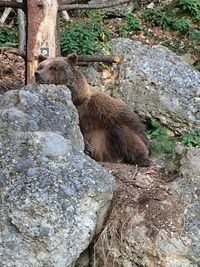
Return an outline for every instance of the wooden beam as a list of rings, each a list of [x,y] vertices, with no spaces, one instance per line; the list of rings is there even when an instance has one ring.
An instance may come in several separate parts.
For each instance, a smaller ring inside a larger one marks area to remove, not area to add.
[[[39,54],[43,54],[52,57],[59,56],[60,47],[57,33],[58,29],[57,24],[57,17],[58,5],[57,0],[27,0],[27,16],[28,20],[27,29],[27,67],[26,65],[27,72],[26,83],[28,84],[33,82],[34,74],[36,68],[38,64],[37,59]]]
[[[0,7],[8,8],[6,7],[14,8],[25,9],[25,7],[24,3],[20,3],[11,1],[5,1],[1,0],[0,3]]]
[[[115,0],[117,1],[112,1],[108,3],[88,4],[73,4],[63,5],[59,5],[59,11],[66,10],[83,9],[100,9],[116,6],[121,4],[125,4],[131,2],[131,0]]]
[[[78,55],[78,65],[83,63],[90,62],[97,62],[114,63],[121,63],[123,59],[123,58],[118,56],[114,56],[110,55],[111,56],[105,55]]]
[[[58,4],[61,5],[65,5],[72,4],[76,3],[76,0],[58,0]]]

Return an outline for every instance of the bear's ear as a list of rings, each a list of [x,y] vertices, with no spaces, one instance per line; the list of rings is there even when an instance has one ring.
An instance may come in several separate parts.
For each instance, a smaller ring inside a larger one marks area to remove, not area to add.
[[[38,63],[42,63],[41,62],[47,59],[47,57],[41,54],[38,56]]]
[[[77,54],[73,53],[71,55],[70,53],[67,57],[67,61],[73,66],[75,66],[76,65],[78,61],[78,58]]]

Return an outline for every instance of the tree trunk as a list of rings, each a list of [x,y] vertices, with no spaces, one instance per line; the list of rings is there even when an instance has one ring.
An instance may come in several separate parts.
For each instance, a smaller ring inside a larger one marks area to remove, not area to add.
[[[28,21],[27,28],[27,55],[26,78],[26,84],[33,83],[34,72],[37,66],[37,58],[39,54],[43,54],[52,57],[58,56],[60,50],[58,35],[57,19],[58,5],[57,0],[27,0],[27,17]]]

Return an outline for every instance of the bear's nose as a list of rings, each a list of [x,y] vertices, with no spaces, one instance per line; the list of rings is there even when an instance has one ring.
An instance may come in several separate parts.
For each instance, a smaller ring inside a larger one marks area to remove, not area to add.
[[[35,78],[39,78],[40,76],[39,72],[37,70],[34,74]]]

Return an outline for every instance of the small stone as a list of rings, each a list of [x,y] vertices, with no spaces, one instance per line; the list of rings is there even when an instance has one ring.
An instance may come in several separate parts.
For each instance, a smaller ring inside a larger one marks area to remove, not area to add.
[[[20,110],[12,108],[12,109],[7,110],[3,112],[3,117],[12,122],[19,121],[24,121],[25,117],[25,114]]]
[[[5,174],[1,172],[0,175],[0,186],[1,188],[4,184],[6,180],[6,175]]]
[[[37,121],[31,120],[30,120],[27,122],[27,126],[28,130],[33,131],[38,131],[39,129],[39,127]]]
[[[17,172],[21,172],[27,169],[31,166],[32,166],[33,162],[33,160],[29,158],[30,159],[26,159],[19,162],[15,165],[15,171]]]
[[[36,168],[29,168],[27,171],[27,176],[34,176],[38,174],[36,173],[38,173]]]
[[[51,230],[49,227],[41,226],[40,227],[40,235],[43,236],[48,236],[50,234]]]

